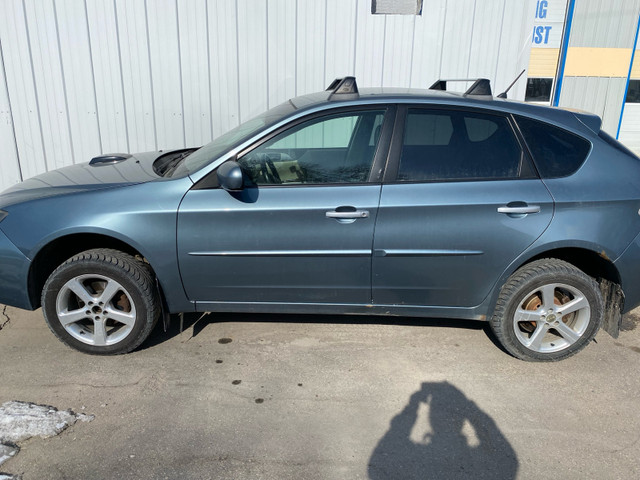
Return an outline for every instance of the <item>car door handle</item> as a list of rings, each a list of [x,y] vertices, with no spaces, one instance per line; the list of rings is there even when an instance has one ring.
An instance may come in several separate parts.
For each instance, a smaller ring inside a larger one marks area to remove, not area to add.
[[[539,205],[528,205],[526,206],[506,206],[498,207],[497,212],[505,214],[524,214],[539,213],[541,209]]]
[[[329,211],[325,214],[327,218],[342,219],[348,219],[369,218],[369,212],[365,210],[355,210],[353,211]]]

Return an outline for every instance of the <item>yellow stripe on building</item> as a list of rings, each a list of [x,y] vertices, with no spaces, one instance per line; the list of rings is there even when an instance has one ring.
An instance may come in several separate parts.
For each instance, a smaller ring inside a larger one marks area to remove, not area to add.
[[[635,79],[640,79],[640,49],[635,51],[634,62],[632,67],[631,74],[630,78]]]
[[[528,78],[551,78],[555,77],[556,73],[559,51],[557,48],[532,48],[531,50],[528,74]]]
[[[568,49],[564,73],[565,76],[593,77],[627,77],[631,58],[632,49],[626,48],[598,48],[572,47]]]

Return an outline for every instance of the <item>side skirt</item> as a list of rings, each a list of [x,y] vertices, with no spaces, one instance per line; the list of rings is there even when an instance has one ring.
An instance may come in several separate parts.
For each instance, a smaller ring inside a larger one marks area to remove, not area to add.
[[[345,304],[311,303],[284,303],[262,302],[196,302],[196,311],[201,312],[267,313],[329,314],[364,315],[374,315],[412,317],[445,318],[487,321],[485,306],[467,308],[453,307],[431,307],[400,305]]]

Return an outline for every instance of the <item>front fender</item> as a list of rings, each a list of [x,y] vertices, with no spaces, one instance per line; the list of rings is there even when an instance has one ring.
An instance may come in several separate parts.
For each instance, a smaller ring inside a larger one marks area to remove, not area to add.
[[[152,182],[114,189],[79,193],[72,196],[57,197],[12,206],[8,215],[3,221],[2,227],[8,237],[26,257],[32,260],[50,243],[77,234],[106,236],[127,244],[144,256],[156,273],[171,312],[192,311],[195,305],[188,300],[179,275],[176,245],[177,208],[182,198],[192,184],[189,177],[165,182]]]

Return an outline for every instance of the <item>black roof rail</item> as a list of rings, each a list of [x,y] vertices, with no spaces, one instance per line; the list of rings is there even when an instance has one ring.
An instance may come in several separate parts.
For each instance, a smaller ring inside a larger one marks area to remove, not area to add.
[[[457,81],[455,80],[437,80],[436,82],[429,87],[429,89],[446,91],[446,85],[447,81]]]
[[[327,87],[326,91],[330,91],[333,92],[329,95],[329,99],[335,95],[359,95],[356,79],[354,76],[346,76],[342,78],[337,78]]]
[[[474,82],[464,93],[464,95],[487,95],[491,97],[492,93],[490,84],[490,80],[485,78],[480,78],[476,79],[440,79],[430,86],[429,89],[447,91],[447,82],[468,82],[472,81]]]

